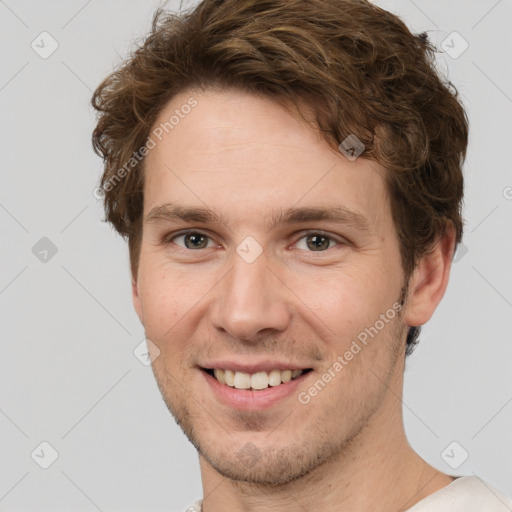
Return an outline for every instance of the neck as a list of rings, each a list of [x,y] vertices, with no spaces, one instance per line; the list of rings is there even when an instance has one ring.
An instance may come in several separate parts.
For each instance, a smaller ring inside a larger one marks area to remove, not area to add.
[[[232,481],[222,476],[200,455],[200,463],[204,495],[202,512],[220,512],[226,510],[234,511],[261,512],[273,509],[285,512],[312,510],[344,510],[352,512],[366,512],[370,510],[389,511],[407,510],[426,497],[452,482],[453,478],[442,473],[429,465],[415,453],[408,443],[404,432],[401,403],[401,394],[402,379],[400,379],[387,394],[383,405],[360,432],[340,453],[334,454],[332,458],[301,478],[285,484],[271,486]]]

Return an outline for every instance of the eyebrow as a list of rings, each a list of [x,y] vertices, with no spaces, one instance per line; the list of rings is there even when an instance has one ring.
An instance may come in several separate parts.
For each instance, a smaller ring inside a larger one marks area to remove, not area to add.
[[[371,230],[369,221],[364,215],[341,206],[306,207],[294,207],[281,211],[276,211],[264,217],[269,231],[282,224],[294,224],[321,221],[327,221],[346,225],[358,231],[367,232]],[[214,223],[228,225],[227,219],[207,207],[187,207],[177,204],[167,203],[154,207],[145,217],[144,223],[156,224],[180,220],[185,222]]]

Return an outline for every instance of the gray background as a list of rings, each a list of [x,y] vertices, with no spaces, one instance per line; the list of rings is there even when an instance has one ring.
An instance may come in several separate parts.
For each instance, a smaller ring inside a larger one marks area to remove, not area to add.
[[[1,231],[0,298],[2,333],[0,365],[0,511],[164,511],[180,510],[202,495],[196,452],[179,430],[164,405],[151,373],[132,353],[145,337],[131,304],[127,247],[102,220],[101,203],[93,196],[102,163],[92,152],[90,138],[95,119],[89,103],[93,89],[147,31],[157,1],[98,0],[48,1],[0,0],[1,64],[0,68],[1,150],[0,227]],[[438,44],[456,30],[470,46],[458,59],[445,55],[440,62],[458,88],[467,107],[472,129],[466,172],[465,249],[458,253],[447,294],[431,322],[424,328],[420,346],[407,363],[404,402],[406,430],[412,446],[431,464],[453,475],[477,475],[512,496],[512,402],[510,321],[512,317],[511,231],[512,205],[510,150],[512,103],[511,40],[512,0],[399,0],[377,2],[401,16],[415,32],[429,30]],[[32,40],[46,51],[52,46],[45,31],[58,43],[58,49],[46,59],[31,48]],[[51,462],[51,450],[42,443],[51,443],[59,458],[46,470],[39,465]],[[462,42],[449,37],[451,53],[460,51]],[[54,256],[48,244],[47,237],[58,250]]]

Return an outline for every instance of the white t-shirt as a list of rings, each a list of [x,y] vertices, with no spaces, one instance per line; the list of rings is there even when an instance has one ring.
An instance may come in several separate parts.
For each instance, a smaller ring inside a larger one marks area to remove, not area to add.
[[[475,476],[468,476],[466,477],[459,477],[450,484],[422,500],[412,507],[407,512],[512,512],[512,500],[501,493],[487,483]]]
[[[512,499],[507,497],[479,478],[474,476],[468,476],[466,477],[458,477],[452,483],[427,497],[405,512],[512,512]],[[202,512],[202,501],[198,500],[183,512]]]

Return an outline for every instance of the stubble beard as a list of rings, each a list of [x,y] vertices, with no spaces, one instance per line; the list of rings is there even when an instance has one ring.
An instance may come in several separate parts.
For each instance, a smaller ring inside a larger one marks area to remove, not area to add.
[[[372,417],[378,409],[399,357],[403,352],[403,335],[406,327],[401,324],[401,314],[397,313],[392,328],[393,345],[389,355],[384,384],[371,398],[371,403],[362,401],[358,404],[362,412],[351,425],[345,425],[343,432],[325,426],[326,422],[319,418],[300,433],[290,433],[289,438],[294,439],[301,438],[302,442],[280,447],[256,447],[249,442],[241,447],[235,447],[232,439],[227,431],[219,426],[218,431],[226,438],[217,445],[214,439],[203,438],[202,422],[216,423],[214,419],[205,417],[206,412],[198,403],[196,398],[184,396],[172,398],[166,391],[167,386],[181,387],[181,384],[158,373],[167,371],[153,367],[154,375],[166,406],[189,440],[209,465],[218,473],[234,482],[275,487],[309,476],[315,480],[315,470],[333,461],[346,459],[357,439],[368,425]],[[262,421],[260,414],[256,411],[237,411],[233,416],[237,426],[237,431],[259,431],[268,420]],[[402,288],[400,301],[406,291]],[[278,428],[286,428],[285,424]]]

